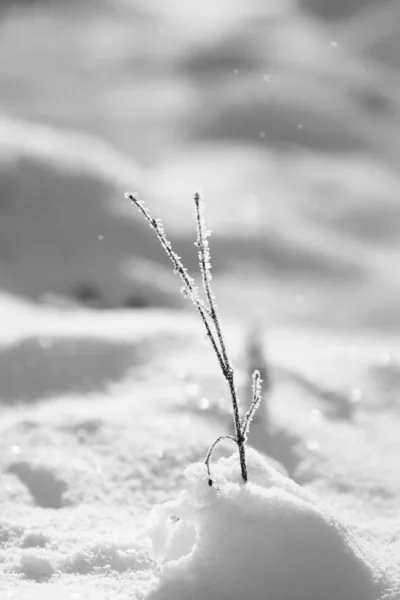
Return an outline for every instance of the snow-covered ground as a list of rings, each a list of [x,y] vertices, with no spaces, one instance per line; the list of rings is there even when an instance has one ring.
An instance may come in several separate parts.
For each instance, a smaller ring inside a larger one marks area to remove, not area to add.
[[[185,480],[185,468],[202,461],[215,436],[231,431],[231,419],[226,391],[215,361],[194,314],[163,311],[125,311],[119,313],[39,308],[5,297],[2,302],[3,324],[0,360],[1,433],[0,438],[2,471],[0,537],[1,597],[21,600],[140,599],[150,590],[152,599],[224,598],[334,600],[400,598],[400,539],[398,461],[400,417],[397,404],[400,361],[397,339],[315,334],[298,331],[269,331],[266,337],[273,382],[268,404],[271,423],[255,422],[250,441],[262,456],[273,455],[302,487],[250,455],[250,487],[242,489],[236,459],[217,465],[218,452],[212,465],[218,486],[209,489],[204,467],[192,467]],[[227,321],[228,340],[241,381],[246,380],[241,353],[244,329]],[[343,418],[334,408],[350,400],[355,406],[352,419]],[[199,540],[193,554],[179,563],[161,561],[190,553],[194,543],[193,523]],[[168,501],[172,504],[158,510],[156,534],[153,507]],[[234,450],[228,443],[218,455],[230,456]],[[175,540],[168,551],[168,530],[172,528]]]
[[[377,0],[203,0],[101,0],[64,3],[16,0],[0,6],[0,556],[0,600],[400,600],[399,435],[400,343],[399,295],[400,183],[398,172],[400,107],[396,42],[396,6]],[[248,451],[249,483],[242,486],[231,440],[218,445],[211,466],[214,483],[210,488],[203,460],[211,443],[221,434],[232,434],[232,418],[226,387],[196,315],[186,310],[165,256],[150,231],[123,197],[124,190],[136,191],[163,221],[178,253],[192,272],[197,268],[191,192],[200,187],[204,192],[212,238],[214,284],[245,410],[249,401],[247,331],[258,320],[270,377],[259,418],[252,423]]]

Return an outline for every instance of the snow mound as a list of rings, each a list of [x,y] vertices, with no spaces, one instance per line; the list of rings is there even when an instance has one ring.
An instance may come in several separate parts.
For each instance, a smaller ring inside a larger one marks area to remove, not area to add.
[[[202,599],[237,600],[370,600],[376,600],[381,594],[379,581],[380,575],[375,562],[361,546],[352,532],[325,510],[318,500],[304,491],[295,483],[278,472],[253,450],[248,449],[249,483],[245,485],[240,481],[239,459],[236,454],[213,465],[212,474],[215,484],[209,488],[207,472],[203,464],[192,464],[186,471],[189,488],[181,492],[177,499],[153,510],[150,529],[154,558],[164,563],[159,581],[147,597],[148,600],[198,600]]]

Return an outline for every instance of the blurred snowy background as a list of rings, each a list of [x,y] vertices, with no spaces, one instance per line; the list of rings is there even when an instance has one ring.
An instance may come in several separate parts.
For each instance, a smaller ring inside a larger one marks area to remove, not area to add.
[[[180,306],[182,302],[167,260],[152,233],[122,196],[126,189],[139,192],[155,215],[161,216],[187,266],[196,269],[192,192],[200,187],[207,201],[209,226],[214,230],[213,249],[216,290],[225,311],[240,316],[245,306],[274,324],[391,330],[400,327],[400,279],[397,274],[400,255],[400,2],[396,0],[131,0],[2,0],[0,4],[0,290],[50,303],[72,301],[107,308],[135,306]]]

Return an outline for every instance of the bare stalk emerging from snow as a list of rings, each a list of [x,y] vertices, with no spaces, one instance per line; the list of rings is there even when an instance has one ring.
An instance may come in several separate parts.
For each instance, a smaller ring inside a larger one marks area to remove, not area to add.
[[[194,196],[197,230],[197,240],[195,244],[198,249],[199,262],[205,296],[205,300],[201,297],[197,286],[194,280],[188,273],[179,256],[172,250],[172,246],[166,236],[160,219],[154,219],[149,212],[143,201],[139,200],[136,194],[127,193],[126,197],[132,202],[143,215],[156,234],[163,248],[173,263],[174,273],[179,275],[184,285],[180,290],[184,296],[190,298],[200,315],[217,358],[224,377],[227,381],[231,397],[235,430],[235,436],[220,436],[212,445],[207,454],[205,462],[209,477],[209,486],[213,484],[210,471],[210,462],[213,450],[220,441],[228,438],[238,445],[242,480],[247,483],[248,477],[245,450],[245,444],[251,422],[261,400],[261,379],[260,374],[257,370],[253,376],[253,396],[251,406],[241,423],[235,382],[234,371],[230,362],[220,324],[217,307],[211,285],[211,258],[208,239],[212,233],[206,227],[203,210],[205,205],[197,191]]]

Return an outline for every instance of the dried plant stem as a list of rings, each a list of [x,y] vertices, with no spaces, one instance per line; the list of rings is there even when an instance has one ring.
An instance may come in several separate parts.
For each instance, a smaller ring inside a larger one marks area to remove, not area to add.
[[[205,227],[205,222],[203,212],[203,206],[200,194],[196,191],[194,198],[196,210],[197,233],[198,233],[196,244],[199,250],[199,261],[203,284],[206,295],[208,301],[211,319],[213,320],[217,334],[225,365],[228,367],[229,363],[220,325],[214,296],[212,292],[210,281],[211,281],[211,263],[209,247],[209,243],[207,238],[210,234]]]
[[[237,444],[237,440],[234,436],[228,435],[224,435],[217,438],[212,445],[209,450],[206,457],[205,462],[206,465],[209,478],[208,482],[211,487],[213,483],[213,481],[211,477],[210,466],[210,462],[212,455],[213,451],[218,444],[222,441],[226,439],[228,439],[232,441],[236,444]]]
[[[126,197],[132,202],[143,215],[157,235],[161,245],[173,263],[174,271],[181,279],[184,285],[181,290],[185,296],[190,298],[198,311],[206,329],[207,336],[211,343],[218,360],[222,373],[228,384],[232,403],[235,432],[235,437],[230,435],[220,436],[213,444],[209,450],[205,461],[209,478],[209,485],[213,483],[210,471],[210,462],[213,451],[219,442],[225,439],[230,439],[238,445],[241,473],[243,481],[247,482],[248,478],[245,449],[249,426],[261,400],[260,384],[261,379],[258,371],[253,377],[253,399],[251,407],[241,423],[240,415],[235,382],[234,371],[230,362],[221,328],[216,304],[211,285],[211,261],[208,238],[212,232],[207,230],[203,213],[203,204],[199,192],[194,195],[197,229],[197,238],[196,245],[198,249],[200,270],[206,299],[202,299],[194,279],[189,275],[180,258],[173,250],[171,244],[166,236],[161,221],[153,218],[141,200],[134,194],[127,193]]]
[[[203,212],[203,207],[200,195],[197,191],[194,197],[196,211],[197,233],[197,246],[199,250],[199,261],[204,290],[209,304],[210,315],[215,327],[223,359],[223,364],[220,364],[223,375],[228,383],[232,403],[236,440],[239,451],[240,462],[242,477],[244,482],[248,480],[245,452],[245,439],[241,428],[239,411],[236,388],[234,378],[234,372],[228,357],[225,344],[223,337],[214,296],[211,287],[211,265],[208,239]]]
[[[224,363],[223,358],[211,330],[208,319],[211,318],[210,312],[205,305],[199,295],[197,287],[192,277],[187,272],[181,261],[179,256],[172,250],[172,246],[166,236],[162,225],[160,221],[153,218],[145,206],[143,202],[139,200],[135,194],[127,193],[126,196],[138,209],[144,216],[156,233],[161,245],[169,257],[173,264],[174,268],[174,272],[180,276],[185,286],[187,292],[193,303],[199,312],[205,327],[207,335],[217,356],[219,362],[222,370]]]
[[[256,412],[260,404],[262,399],[261,390],[261,383],[262,381],[260,373],[257,369],[252,376],[252,401],[250,407],[245,416],[242,423],[241,428],[242,433],[246,442],[247,440],[249,431],[251,423]]]

